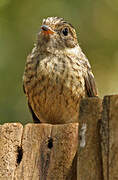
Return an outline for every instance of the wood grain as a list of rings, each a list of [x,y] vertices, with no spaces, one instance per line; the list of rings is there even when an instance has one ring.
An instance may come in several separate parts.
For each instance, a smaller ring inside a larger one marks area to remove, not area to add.
[[[99,98],[86,98],[82,100],[80,104],[79,123],[73,123],[56,125],[46,124],[28,124],[23,127],[20,123],[7,123],[3,125],[0,125],[0,180],[96,180],[118,180],[118,95],[113,95],[111,96],[105,96],[103,101]]]
[[[21,146],[21,141],[22,137],[23,127],[20,123],[7,123],[5,124],[0,126],[0,180],[11,180],[13,179],[15,170],[17,166],[18,158],[18,153],[19,149]]]
[[[76,154],[78,142],[78,123],[71,123],[69,124],[61,125],[39,124],[29,124],[25,126],[23,135],[22,144],[23,154],[23,158],[21,162],[17,168],[15,172],[15,178],[13,179],[22,180],[37,180],[35,179],[44,180],[66,180],[66,179],[70,180],[71,179],[75,180],[76,178],[75,174],[75,170],[73,170],[73,166],[76,167],[73,163]]]
[[[100,145],[99,126],[99,122],[101,118],[102,104],[102,100],[98,98],[86,98],[82,100],[80,105],[79,126],[79,144],[78,153],[77,172],[77,180],[102,180],[102,170]]]
[[[105,96],[103,102],[103,112],[102,117],[101,134],[101,140],[102,154],[103,166],[103,170],[104,180],[117,180],[118,178],[118,95],[113,95],[109,96]]]

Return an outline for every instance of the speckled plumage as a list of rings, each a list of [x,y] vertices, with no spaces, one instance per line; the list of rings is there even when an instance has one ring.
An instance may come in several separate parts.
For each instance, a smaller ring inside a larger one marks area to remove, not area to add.
[[[37,42],[30,55],[28,56],[23,77],[23,82],[24,90],[26,94],[28,101],[29,106],[33,114],[33,119],[34,116],[42,122],[50,123],[54,124],[63,123],[77,122],[78,120],[79,103],[81,97],[90,96],[97,96],[97,92],[93,74],[92,74],[90,65],[87,59],[81,50],[78,43],[75,30],[74,30],[73,26],[66,22],[61,18],[53,17],[49,17],[51,18],[44,19],[42,24],[47,26],[53,30],[54,34],[44,34],[42,30],[38,34]],[[64,28],[68,28],[68,35],[64,36],[62,32]]]

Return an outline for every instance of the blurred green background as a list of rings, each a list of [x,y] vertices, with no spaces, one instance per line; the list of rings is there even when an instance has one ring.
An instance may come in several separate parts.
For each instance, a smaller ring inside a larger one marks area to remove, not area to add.
[[[108,94],[114,94],[118,93],[118,82],[117,84],[118,76],[118,0],[60,0],[27,0],[20,0],[22,1],[14,0],[0,0],[0,123],[18,121],[25,123],[31,122],[31,116],[28,110],[27,106],[26,99],[22,90],[22,76],[27,55],[29,54],[32,48],[36,38],[36,33],[39,31],[42,19],[48,16],[56,16],[63,17],[74,25],[77,31],[79,43],[90,62],[94,73],[99,91],[100,98]]]

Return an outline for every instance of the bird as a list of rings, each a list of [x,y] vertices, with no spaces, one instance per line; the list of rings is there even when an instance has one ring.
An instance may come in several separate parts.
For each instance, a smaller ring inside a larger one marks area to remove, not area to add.
[[[37,38],[33,48],[31,52],[28,56],[26,61],[25,68],[23,76],[23,88],[26,95],[29,108],[32,114],[33,119],[34,123],[64,124],[78,122],[80,100],[85,97],[94,97],[98,96],[98,91],[96,85],[95,79],[89,62],[87,58],[81,49],[78,41],[75,29],[73,26],[62,18],[58,17],[48,17],[43,19],[40,30],[37,34]]]

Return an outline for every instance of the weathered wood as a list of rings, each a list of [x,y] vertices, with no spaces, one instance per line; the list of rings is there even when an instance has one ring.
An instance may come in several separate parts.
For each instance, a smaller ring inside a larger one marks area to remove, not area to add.
[[[40,124],[28,124],[23,128],[22,124],[16,123],[7,123],[0,126],[0,180],[111,180],[118,179],[118,95],[111,96],[105,96],[103,102],[103,110],[102,107],[102,100],[99,98],[86,98],[82,100],[80,104],[79,123],[73,123],[60,125]]]
[[[21,139],[22,135],[23,127],[21,124],[17,123],[7,123],[5,124],[0,126],[0,180],[12,180],[14,176],[14,172],[16,168],[18,159],[18,152],[21,145]]]
[[[76,154],[78,141],[78,123],[71,123],[69,124],[61,125],[39,124],[29,124],[25,126],[22,141],[23,157],[20,163],[16,168],[14,176],[14,180],[47,180],[76,180],[76,177],[74,173],[73,166],[75,166],[73,163]]]
[[[104,180],[117,180],[118,178],[118,95],[114,95],[110,96],[105,96],[103,102],[103,112],[102,119],[101,134],[101,140],[102,154],[103,166],[103,170]]]
[[[101,152],[100,145],[99,126],[99,121],[101,118],[102,104],[102,100],[98,98],[86,98],[82,100],[80,104],[79,127],[79,144],[78,153],[77,172],[77,180],[102,180],[102,167]]]

